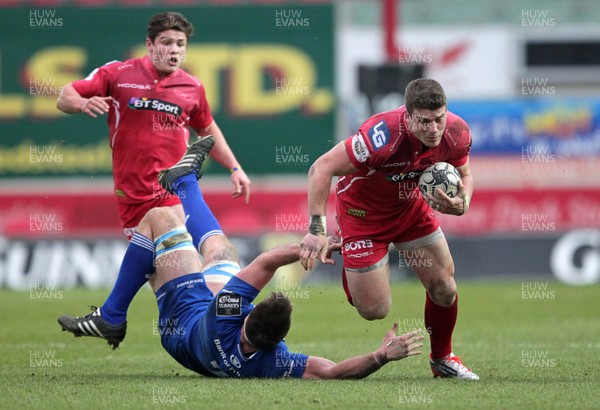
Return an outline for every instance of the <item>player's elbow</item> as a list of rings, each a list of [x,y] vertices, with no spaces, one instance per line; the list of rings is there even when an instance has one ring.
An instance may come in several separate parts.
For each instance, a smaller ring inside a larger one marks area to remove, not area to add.
[[[65,110],[64,103],[63,95],[61,94],[58,98],[56,102],[56,108],[62,112],[67,113]]]
[[[73,114],[79,112],[79,107],[74,107],[72,102],[74,98],[80,96],[71,84],[66,84],[63,88],[56,102],[57,109],[67,114]]]
[[[326,157],[327,156],[321,156],[312,164],[308,172],[309,180],[317,181],[330,182],[334,175],[334,171]]]
[[[318,158],[310,167],[308,173],[308,175],[309,179],[313,179],[318,172],[319,170],[319,162],[321,158]]]
[[[308,360],[308,364],[302,377],[310,379],[335,379],[340,377],[335,370],[336,368],[336,363],[328,359],[320,357],[310,356]]]
[[[211,135],[215,133],[215,129],[217,126],[216,122],[213,120],[208,126],[200,130],[200,134],[204,135],[202,136]]]

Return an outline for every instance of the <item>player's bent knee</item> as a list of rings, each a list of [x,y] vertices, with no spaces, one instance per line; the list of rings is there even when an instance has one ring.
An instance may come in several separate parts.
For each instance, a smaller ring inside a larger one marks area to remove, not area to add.
[[[151,209],[145,214],[140,223],[151,221],[156,219],[160,219],[167,215],[175,215],[175,214],[174,210],[170,207],[157,207]]]
[[[154,232],[158,229],[164,229],[170,225],[179,224],[176,213],[169,207],[159,207],[148,210],[138,225],[136,231],[147,237],[151,237],[154,230]]]
[[[391,309],[391,298],[389,280],[389,274],[388,255],[386,255],[377,262],[367,267],[357,269],[344,266],[344,269],[347,287],[345,287],[346,292],[360,316],[367,320],[376,320],[385,318]]]
[[[452,277],[450,280],[442,280],[432,281],[431,285],[428,287],[427,291],[430,297],[434,303],[440,306],[451,306],[454,302],[457,292],[456,284]]]
[[[392,303],[387,303],[383,302],[385,303],[380,303],[363,306],[355,306],[360,316],[365,319],[370,321],[384,319],[388,314]]]
[[[365,319],[371,321],[384,319],[387,315],[388,311],[382,308],[371,308],[365,309],[357,308],[357,310],[360,316]]]
[[[152,208],[145,214],[139,223],[136,228],[136,232],[137,232],[147,237],[152,237],[152,229],[155,224],[155,221],[158,220],[161,214],[160,208]]]
[[[203,254],[205,264],[214,264],[222,261],[239,263],[239,254],[234,246],[225,235],[215,235],[206,239],[206,240],[202,246],[202,256]]]

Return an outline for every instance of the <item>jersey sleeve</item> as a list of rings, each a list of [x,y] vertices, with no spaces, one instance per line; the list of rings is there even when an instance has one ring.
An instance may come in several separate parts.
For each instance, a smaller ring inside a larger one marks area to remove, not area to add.
[[[198,104],[195,110],[191,113],[190,120],[190,125],[194,130],[198,131],[206,128],[213,122],[213,118],[210,107],[206,98],[206,95],[204,87],[200,82],[198,88],[199,97],[198,100]]]
[[[472,143],[472,139],[470,129],[464,120],[457,116],[456,119],[448,128],[448,132],[456,139],[456,144],[451,151],[447,162],[456,167],[464,166],[468,161]]]
[[[379,115],[375,115],[362,124],[357,133],[346,139],[344,143],[346,150],[351,162],[356,168],[361,169],[372,168],[383,163],[393,152],[388,148],[395,145],[393,139],[399,138],[398,133],[393,134],[391,131],[398,128],[398,125],[390,123],[390,116]]]
[[[94,96],[106,97],[110,95],[111,69],[120,62],[116,61],[112,61],[100,67],[95,69],[84,79],[74,81],[72,84],[76,91],[84,98],[90,98]]]
[[[280,342],[274,349],[269,352],[269,357],[264,359],[272,365],[264,366],[265,374],[262,376],[269,378],[301,378],[308,364],[308,356],[303,354],[289,351],[288,347],[284,342]]]
[[[229,281],[223,288],[221,292],[224,290],[230,293],[235,293],[241,295],[248,303],[252,303],[259,293],[260,291],[248,283],[237,277],[233,276]]]

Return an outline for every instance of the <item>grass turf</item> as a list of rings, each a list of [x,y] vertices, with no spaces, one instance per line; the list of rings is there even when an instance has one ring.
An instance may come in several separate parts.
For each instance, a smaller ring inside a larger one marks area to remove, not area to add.
[[[152,293],[148,289],[140,292],[130,309],[127,338],[115,352],[102,340],[74,337],[61,331],[55,319],[63,313],[84,314],[88,304],[101,304],[108,291],[70,290],[40,293],[0,291],[0,301],[3,331],[0,337],[1,361],[0,408],[131,408],[180,407],[216,409],[257,408],[341,408],[506,408],[600,408],[600,286],[569,287],[553,282],[460,282],[459,320],[454,335],[454,350],[481,378],[479,382],[433,379],[428,364],[428,343],[424,346],[423,355],[392,363],[366,379],[339,381],[206,379],[181,367],[162,349],[156,329],[157,311]],[[337,360],[375,350],[387,329],[397,320],[402,330],[423,326],[424,291],[418,283],[407,282],[394,286],[392,312],[384,321],[368,322],[360,318],[345,300],[340,286],[305,285],[288,292],[294,303],[293,326],[287,340],[290,349]]]

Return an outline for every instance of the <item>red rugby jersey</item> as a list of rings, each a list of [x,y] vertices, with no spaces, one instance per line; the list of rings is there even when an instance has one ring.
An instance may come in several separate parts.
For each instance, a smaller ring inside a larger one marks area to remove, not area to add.
[[[406,108],[403,106],[394,110],[376,114],[365,121],[356,134],[344,141],[346,151],[353,165],[358,168],[357,172],[339,178],[336,187],[337,198],[347,207],[361,211],[365,211],[371,221],[381,221],[404,207],[414,204],[421,199],[418,189],[418,179],[424,169],[437,162],[447,162],[457,167],[463,166],[467,163],[471,145],[470,129],[464,120],[451,112],[447,112],[447,123],[439,145],[434,148],[427,148],[408,131],[405,118]]]
[[[167,195],[158,184],[157,177],[158,172],[175,164],[185,152],[189,139],[188,125],[195,130],[200,130],[210,125],[213,119],[205,94],[204,88],[201,82],[181,69],[161,79],[148,56],[122,62],[114,61],[94,70],[88,77],[73,83],[75,90],[84,98],[95,96],[109,96],[113,98],[107,120],[110,132],[109,137],[112,151],[114,186],[117,201],[128,203],[139,203],[158,197]]]

